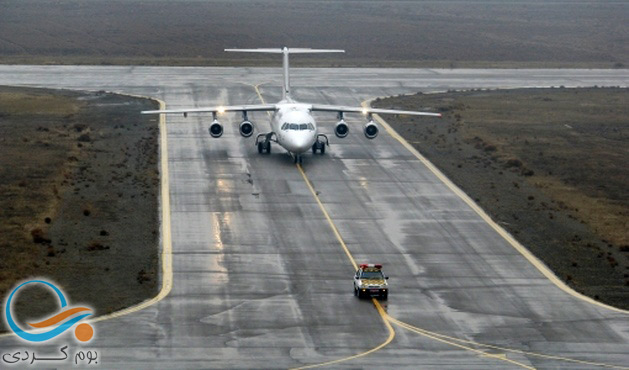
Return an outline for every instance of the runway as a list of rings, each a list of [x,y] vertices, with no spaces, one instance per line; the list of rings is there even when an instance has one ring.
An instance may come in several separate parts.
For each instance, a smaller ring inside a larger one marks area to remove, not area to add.
[[[545,276],[402,143],[383,129],[376,140],[366,140],[362,133],[362,116],[346,114],[351,134],[343,140],[333,136],[334,114],[314,115],[332,143],[324,156],[305,155],[302,172],[281,148],[274,146],[272,155],[259,155],[252,139],[238,135],[239,114],[224,115],[225,133],[221,139],[211,139],[207,130],[210,117],[198,115],[166,118],[172,248],[172,290],[142,310],[94,323],[96,337],[88,346],[99,350],[100,368],[291,368],[328,363],[332,367],[363,368],[464,369],[629,367],[629,314],[593,304],[563,290]],[[0,84],[112,91],[160,98],[171,108],[275,102],[281,97],[281,69],[275,68],[0,66]],[[292,69],[291,73],[292,95],[301,102],[355,105],[373,97],[453,89],[537,86],[628,86],[629,70]],[[379,311],[370,300],[358,301],[352,294],[353,261],[383,263],[391,286],[389,299]],[[248,114],[259,130],[269,130],[268,117],[263,113]],[[25,347],[14,337],[0,337],[0,350]]]

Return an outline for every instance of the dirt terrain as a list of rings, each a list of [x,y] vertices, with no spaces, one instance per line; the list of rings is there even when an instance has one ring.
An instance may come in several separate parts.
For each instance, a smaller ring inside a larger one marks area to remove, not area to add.
[[[375,106],[409,109],[427,108],[444,113],[444,119],[398,117],[386,118],[393,127],[481,206],[486,211],[566,282],[580,292],[616,307],[629,308],[629,172],[629,90],[621,88],[599,88],[577,89],[554,88],[455,92],[394,97],[373,102]]]
[[[564,1],[530,0],[499,1],[491,0],[385,1],[317,0],[222,0],[206,1],[184,0],[119,0],[97,1],[73,0],[5,0],[0,3],[0,62],[24,64],[124,64],[179,65],[278,65],[277,56],[224,53],[223,48],[240,47],[302,47],[347,49],[346,55],[304,55],[291,61],[294,65],[325,66],[472,67],[574,67],[625,68],[629,65],[629,3],[624,0],[589,1],[583,0]]]
[[[154,101],[101,92],[87,92],[5,87],[0,87],[0,296],[4,297],[17,281],[39,277],[54,281],[63,288],[71,304],[85,304],[94,308],[97,314],[105,314],[137,303],[155,295],[158,288],[158,196],[159,184],[157,139],[159,135],[157,122],[139,114],[140,110],[158,107]],[[37,317],[58,308],[56,300],[46,289],[28,288],[18,296],[16,313],[20,319]]]

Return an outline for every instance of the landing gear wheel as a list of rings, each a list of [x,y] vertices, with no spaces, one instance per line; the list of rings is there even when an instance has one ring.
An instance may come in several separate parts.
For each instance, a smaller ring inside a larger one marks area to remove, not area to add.
[[[313,143],[312,150],[313,154],[316,154],[318,150],[321,153],[319,154],[324,154],[325,152],[325,142],[319,141],[315,141],[317,142]]]
[[[257,144],[258,146],[258,152],[261,154],[265,152],[268,154],[272,153],[271,152],[271,142],[269,141],[262,141]]]

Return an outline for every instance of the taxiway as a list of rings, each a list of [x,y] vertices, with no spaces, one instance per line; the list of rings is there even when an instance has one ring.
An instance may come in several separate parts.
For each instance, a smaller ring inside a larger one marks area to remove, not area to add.
[[[100,350],[101,368],[291,368],[335,361],[332,367],[427,368],[592,368],[601,365],[629,366],[629,314],[594,304],[562,289],[544,274],[421,161],[413,152],[385,130],[373,142],[363,137],[361,116],[346,114],[351,134],[343,140],[333,136],[334,114],[316,114],[317,122],[330,137],[331,146],[324,156],[304,156],[303,173],[277,145],[271,155],[259,155],[252,139],[238,135],[239,114],[222,116],[226,134],[214,140],[206,132],[211,117],[191,114],[188,118],[167,117],[168,173],[172,246],[171,288],[144,308],[94,323],[97,337],[89,345]],[[169,108],[260,103],[280,100],[281,68],[0,66],[0,84],[112,91],[160,98]],[[372,97],[453,89],[540,86],[627,86],[629,78],[628,70],[458,70],[402,69],[294,69],[291,76],[294,97],[301,101],[355,106]],[[384,263],[392,293],[380,313],[369,300],[359,301],[352,295],[353,261]],[[0,337],[1,349],[24,347],[15,337]],[[249,114],[259,128],[269,129],[266,113]]]

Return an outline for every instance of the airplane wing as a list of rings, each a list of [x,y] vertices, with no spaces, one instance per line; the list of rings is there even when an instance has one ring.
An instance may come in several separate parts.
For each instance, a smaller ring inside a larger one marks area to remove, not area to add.
[[[443,116],[439,113],[412,111],[397,110],[381,109],[366,107],[337,106],[333,105],[325,105],[313,104],[311,107],[311,111],[319,111],[340,112],[344,112],[368,114],[391,114],[406,115],[425,116],[429,116],[439,117]]]
[[[142,111],[141,114],[182,114],[186,115],[189,113],[203,113],[207,112],[216,113],[232,112],[237,111],[272,111],[277,109],[276,104],[261,104],[259,105],[251,105],[229,106],[204,107],[198,108],[179,109],[167,110],[160,110]]]

